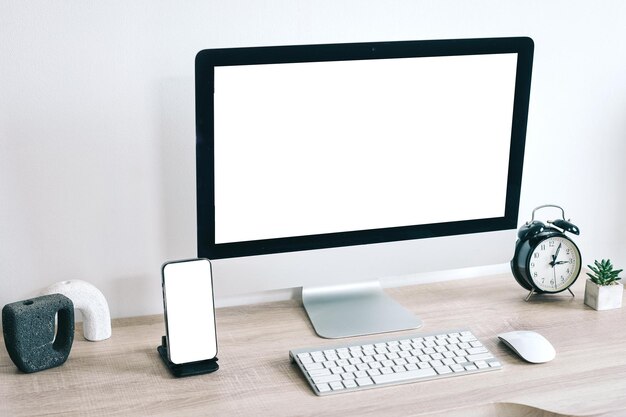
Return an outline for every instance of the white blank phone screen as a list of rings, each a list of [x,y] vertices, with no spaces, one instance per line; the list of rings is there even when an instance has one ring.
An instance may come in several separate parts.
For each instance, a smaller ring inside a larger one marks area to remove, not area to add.
[[[217,346],[215,326],[211,269],[208,259],[171,263],[164,266],[163,271],[164,294],[167,324],[168,352],[170,360],[176,364],[205,360],[214,358],[217,353]]]

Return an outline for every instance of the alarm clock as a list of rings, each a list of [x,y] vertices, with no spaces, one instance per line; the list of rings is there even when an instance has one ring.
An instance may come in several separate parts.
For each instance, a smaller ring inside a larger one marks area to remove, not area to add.
[[[559,206],[547,204],[538,207],[533,210],[531,220],[519,228],[515,247],[515,251],[511,264],[512,273],[518,283],[530,292],[526,298],[527,302],[534,293],[557,293],[567,290],[574,296],[570,288],[579,276],[581,269],[581,255],[579,249],[566,233],[579,235],[580,231],[577,226],[566,220],[564,210]],[[550,221],[546,224],[535,219],[535,211],[548,207],[559,208],[563,218]]]

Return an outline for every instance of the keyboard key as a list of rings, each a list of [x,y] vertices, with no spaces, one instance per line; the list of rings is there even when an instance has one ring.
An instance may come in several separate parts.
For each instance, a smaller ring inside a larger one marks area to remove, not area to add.
[[[324,369],[322,364],[320,363],[311,363],[313,364],[308,364],[304,365],[304,367],[308,372],[315,370]]]
[[[470,355],[466,356],[466,358],[468,362],[472,362],[480,360],[484,360],[493,358],[493,355],[489,352],[485,352],[487,353],[481,353],[473,355]]]
[[[462,365],[456,364],[452,364],[454,365],[450,365],[450,368],[455,372],[461,372],[465,371],[465,369]]]
[[[329,385],[332,390],[341,390],[345,388],[342,382],[331,382]]]
[[[431,368],[427,368],[429,369],[424,369],[408,371],[383,375],[376,376],[372,378],[376,384],[380,384],[392,382],[397,382],[404,381],[412,379],[433,376],[437,375],[436,371]]]
[[[353,388],[357,387],[357,383],[353,380],[344,380],[343,383],[346,388]]]
[[[442,366],[434,368],[437,373],[440,374],[447,374],[452,372],[451,368],[447,366]]]
[[[476,365],[478,369],[482,369],[490,367],[489,366],[485,361],[479,360],[481,361],[476,361],[475,364]]]
[[[309,375],[312,377],[316,377],[321,376],[331,375],[331,371],[328,369],[321,369],[317,370],[313,370],[309,371]]]
[[[466,349],[466,350],[469,355],[471,355],[488,352],[487,348],[483,347],[472,347],[474,348],[470,348]]]
[[[351,358],[351,354],[348,352],[341,352],[336,356],[338,356],[340,360],[347,360],[347,359]]]
[[[325,383],[321,383],[323,384],[316,384],[316,387],[320,393],[329,392],[331,389],[329,385]]]
[[[325,375],[327,376],[312,377],[314,383],[317,385],[341,380],[341,376],[339,375]]]
[[[310,357],[306,357],[300,358],[301,363],[305,365],[314,363],[312,358],[309,356]]]
[[[363,386],[371,385],[374,383],[371,378],[367,377],[362,377],[364,378],[358,378],[357,377],[356,382],[360,387]]]

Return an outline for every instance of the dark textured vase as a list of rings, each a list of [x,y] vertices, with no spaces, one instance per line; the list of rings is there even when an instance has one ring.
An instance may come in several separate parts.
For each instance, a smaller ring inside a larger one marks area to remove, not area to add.
[[[72,346],[74,334],[74,306],[70,299],[60,294],[52,294],[4,305],[2,312],[3,333],[7,350],[12,361],[22,372],[31,373],[62,365],[67,360]],[[58,328],[55,335],[55,318],[58,312]]]

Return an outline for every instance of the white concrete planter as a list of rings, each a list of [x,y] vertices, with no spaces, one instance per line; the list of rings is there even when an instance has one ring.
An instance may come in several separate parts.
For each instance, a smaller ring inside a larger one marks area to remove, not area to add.
[[[615,284],[606,286],[600,286],[596,284],[589,279],[587,279],[585,289],[584,303],[597,311],[621,308],[623,295],[623,285],[619,282]]]

